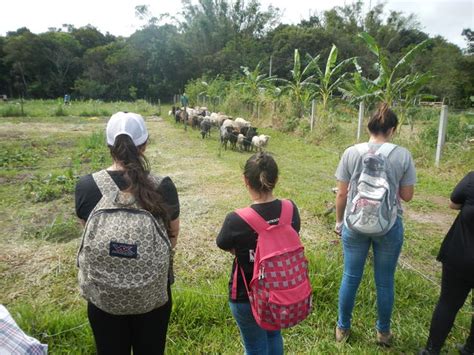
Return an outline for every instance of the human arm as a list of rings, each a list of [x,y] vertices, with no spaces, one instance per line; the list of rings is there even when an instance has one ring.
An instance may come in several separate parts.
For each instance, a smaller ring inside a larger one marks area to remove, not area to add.
[[[235,244],[234,235],[232,230],[232,226],[236,218],[235,213],[231,211],[226,217],[219,233],[216,239],[216,243],[219,248],[232,254],[235,255]]]
[[[414,193],[414,185],[409,185],[405,186],[401,186],[399,190],[399,195],[402,200],[406,202],[408,202],[412,200]]]
[[[414,165],[414,161],[412,157],[410,152],[404,148],[401,151],[401,159],[403,162],[404,172],[399,182],[399,190],[398,194],[401,200],[407,202],[411,201],[414,195],[414,186],[417,180],[416,175],[416,170]]]
[[[456,210],[460,210],[462,206],[462,204],[457,204],[451,201],[450,200],[449,207],[452,209]]]
[[[460,210],[466,201],[468,197],[469,186],[470,182],[474,180],[474,172],[470,172],[459,182],[453,190],[450,197],[450,202],[449,206],[451,209]]]
[[[346,207],[348,190],[349,182],[345,181],[341,181],[337,180],[337,188],[335,205],[336,209],[336,221],[335,232],[340,235],[342,230],[343,220],[345,208]]]
[[[170,220],[168,233],[172,248],[175,248],[177,244],[177,241],[180,229],[180,206],[178,194],[176,187],[170,177],[164,177],[161,181],[159,187],[158,185],[158,190],[161,195],[163,199],[164,206]]]
[[[177,218],[169,222],[170,223],[169,238],[171,242],[172,248],[175,248],[177,244],[178,234],[179,236],[180,224],[180,220],[181,219]]]

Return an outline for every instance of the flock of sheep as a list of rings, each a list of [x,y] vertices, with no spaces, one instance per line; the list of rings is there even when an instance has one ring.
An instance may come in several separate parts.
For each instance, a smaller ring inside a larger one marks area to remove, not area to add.
[[[216,113],[214,112],[210,113],[206,107],[185,108],[178,108],[173,106],[169,113],[170,116],[174,116],[176,123],[183,123],[186,131],[188,125],[195,129],[199,128],[202,138],[210,137],[212,127],[217,127],[219,131],[221,145],[226,151],[228,144],[231,150],[248,151],[261,151],[267,146],[270,136],[262,134],[258,135],[257,128],[252,126],[250,122],[242,118],[238,117],[233,120],[231,116],[226,115],[220,112]]]

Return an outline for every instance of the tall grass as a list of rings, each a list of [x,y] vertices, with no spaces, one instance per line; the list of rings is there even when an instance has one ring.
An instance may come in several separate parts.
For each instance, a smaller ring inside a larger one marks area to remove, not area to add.
[[[98,100],[76,101],[72,101],[70,105],[64,105],[62,99],[55,100],[28,100],[24,101],[24,117],[41,117],[45,118],[50,117],[105,117],[110,116],[114,113],[120,111],[138,112],[144,115],[154,115],[158,113],[159,107],[149,103],[144,100],[138,100],[134,102],[105,102]],[[5,102],[0,102],[0,117],[18,117],[22,116],[20,104],[17,100]]]
[[[366,274],[359,290],[353,318],[352,336],[348,344],[335,344],[333,337],[337,313],[337,290],[340,281],[342,260],[339,249],[335,249],[322,252],[307,252],[310,260],[314,302],[312,314],[304,321],[293,328],[283,331],[286,352],[291,354],[328,353],[359,354],[375,354],[383,350],[375,344],[375,289],[371,261],[368,262]],[[201,282],[193,285],[178,283],[173,286],[173,309],[168,333],[167,354],[196,354],[211,353],[234,354],[242,352],[238,329],[230,313],[227,302],[227,276],[225,272],[221,277],[211,283]],[[51,354],[94,354],[93,338],[86,317],[85,302],[78,305],[62,309],[60,305],[50,304],[30,304],[22,303],[11,308],[11,312],[21,327],[28,333],[49,345]],[[415,353],[426,339],[428,326],[438,290],[435,286],[410,271],[398,270],[396,284],[397,295],[392,324],[392,329],[396,336],[393,346],[393,353]],[[464,311],[459,314],[450,339],[463,339],[466,335],[470,318],[468,312]]]
[[[334,171],[343,149],[355,142],[355,121],[351,112],[342,110],[337,114],[345,117],[336,123],[336,128],[331,134],[318,132],[291,135],[260,126],[261,133],[268,133],[271,137],[268,149],[274,154],[281,170],[280,182],[276,194],[297,201],[303,220],[302,237],[309,258],[314,297],[313,311],[309,318],[296,327],[283,331],[286,352],[292,354],[340,354],[414,353],[424,345],[432,312],[440,289],[420,273],[399,266],[396,277],[396,299],[391,328],[396,335],[393,349],[383,350],[375,345],[376,300],[371,259],[367,263],[364,278],[359,290],[353,317],[353,333],[348,344],[335,344],[334,330],[337,314],[337,293],[342,273],[342,251],[332,232],[334,214],[326,215],[327,207],[334,199],[331,189],[334,185]],[[3,228],[0,246],[7,250],[10,244],[25,242],[35,250],[31,255],[15,251],[15,256],[0,258],[0,270],[6,277],[0,279],[0,302],[6,305],[23,330],[49,345],[51,354],[94,354],[93,336],[87,321],[85,303],[78,294],[76,277],[75,254],[78,241],[73,218],[72,196],[70,189],[52,203],[40,203],[33,205],[12,195],[22,183],[19,179],[16,185],[1,188],[0,212],[6,214],[15,209],[12,219],[20,215],[24,224],[22,238],[15,238],[16,229],[5,221],[0,222]],[[201,234],[194,233],[193,227],[217,217],[223,220],[225,213],[247,202],[246,196],[239,195],[241,168],[249,154],[230,151],[219,153],[215,129],[211,140],[202,140],[196,130],[184,131],[181,126],[174,127],[171,119],[164,123],[150,122],[150,131],[159,138],[147,150],[154,162],[174,168],[180,195],[184,195],[183,211],[193,206],[189,200],[202,199],[200,207],[186,223],[190,224],[189,233],[204,243],[216,233],[215,226],[222,221],[215,221]],[[208,250],[194,260],[186,259],[187,245],[179,246],[183,261],[178,267],[177,281],[173,288],[173,310],[168,335],[167,354],[234,354],[243,352],[238,331],[227,305],[227,286],[231,260],[219,267],[209,264],[209,255],[222,252],[216,249]],[[404,128],[395,141],[409,146],[417,163],[419,182],[413,208],[425,213],[445,211],[427,198],[447,195],[467,167],[459,162],[472,162],[472,153],[462,145],[448,145],[446,156],[451,161],[442,161],[442,167],[449,167],[449,171],[437,170],[435,174],[429,159],[434,149]],[[109,157],[103,132],[96,131],[101,121],[91,120],[90,135],[68,138],[75,143],[66,153],[72,158],[72,170],[82,173],[107,166]],[[423,263],[434,264],[434,254],[442,236],[431,226],[407,219],[405,249],[408,255]],[[467,305],[460,313],[446,345],[446,350],[453,350],[455,342],[463,342],[468,332],[470,314]],[[205,205],[205,199],[213,200],[213,183],[225,186],[226,199]],[[44,166],[28,155],[18,157],[25,164],[29,164],[43,176],[47,173]],[[31,283],[20,267],[31,264],[42,272]],[[193,177],[182,178],[189,172],[188,165],[207,176],[204,185]],[[58,148],[51,157],[40,157],[42,162],[65,157]],[[70,209],[70,217],[54,219],[55,214],[64,213],[65,209]],[[197,158],[204,158],[208,165],[194,165]],[[8,153],[6,166],[17,167]],[[36,226],[30,221],[40,219],[44,222]],[[57,255],[50,250],[59,250]]]

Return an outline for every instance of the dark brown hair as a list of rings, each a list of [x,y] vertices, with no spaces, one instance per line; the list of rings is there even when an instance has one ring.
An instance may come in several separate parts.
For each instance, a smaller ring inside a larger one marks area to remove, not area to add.
[[[368,128],[371,133],[376,135],[380,134],[387,135],[387,132],[392,128],[396,129],[398,125],[398,119],[396,115],[389,107],[387,103],[382,103],[374,114],[370,117],[368,124]]]
[[[168,231],[170,230],[169,219],[166,211],[163,206],[164,204],[162,195],[157,191],[156,187],[149,178],[150,171],[148,159],[143,155],[142,150],[147,142],[137,147],[128,135],[122,134],[116,137],[113,146],[109,146],[111,155],[114,160],[122,165],[125,170],[124,176],[129,185],[127,191],[133,194],[140,206],[151,213],[156,217],[161,217]]]
[[[259,152],[250,157],[247,161],[244,168],[244,175],[248,180],[250,186],[255,192],[263,193],[272,191],[276,185],[278,178],[278,167],[274,159],[270,154],[263,152]]]

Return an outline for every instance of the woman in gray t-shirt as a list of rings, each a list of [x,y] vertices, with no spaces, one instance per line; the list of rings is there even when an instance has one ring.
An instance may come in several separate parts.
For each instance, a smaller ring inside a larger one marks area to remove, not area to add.
[[[390,180],[395,186],[395,198],[398,206],[397,213],[394,209],[393,226],[383,235],[373,236],[360,232],[356,232],[343,223],[347,205],[353,204],[348,199],[349,186],[352,177],[360,172],[363,166],[362,162],[361,147],[371,152],[377,152],[386,143],[390,141],[398,125],[398,117],[390,110],[386,104],[382,104],[369,120],[368,127],[370,134],[370,140],[363,145],[349,147],[343,154],[337,168],[336,175],[338,191],[336,197],[336,222],[335,231],[342,236],[342,240],[344,255],[344,271],[339,292],[338,319],[335,334],[337,342],[345,341],[349,336],[353,309],[356,295],[362,276],[365,263],[370,247],[373,247],[374,263],[374,274],[377,292],[377,307],[378,317],[376,325],[376,331],[377,343],[384,346],[389,346],[392,338],[390,323],[394,300],[394,275],[403,242],[403,233],[402,212],[400,199],[407,202],[412,199],[416,180],[416,174],[412,157],[408,150],[399,146],[393,146],[387,158],[390,169]]]

